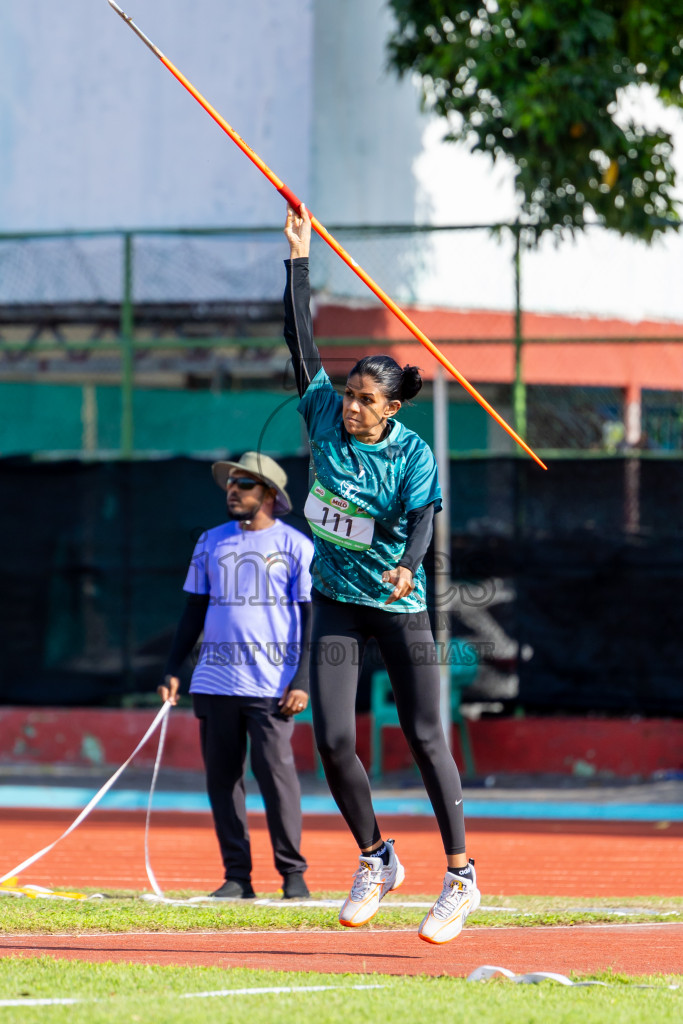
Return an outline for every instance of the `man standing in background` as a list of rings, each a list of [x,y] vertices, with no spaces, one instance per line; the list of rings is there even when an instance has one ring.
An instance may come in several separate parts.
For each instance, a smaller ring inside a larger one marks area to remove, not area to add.
[[[230,521],[203,533],[196,545],[184,586],[188,601],[177,627],[160,692],[162,699],[176,703],[180,684],[178,672],[203,631],[204,636],[190,686],[206,772],[207,789],[225,870],[225,883],[210,895],[224,899],[248,899],[256,897],[251,882],[252,863],[246,811],[245,776],[247,744],[249,740],[252,770],[263,798],[276,867],[283,878],[283,899],[309,897],[304,875],[307,865],[300,852],[301,830],[301,797],[291,744],[294,716],[308,705],[308,646],[311,618],[309,567],[314,548],[306,536],[276,518],[291,511],[286,472],[272,459],[257,452],[246,452],[238,462],[218,462],[211,466],[215,482],[226,491]]]

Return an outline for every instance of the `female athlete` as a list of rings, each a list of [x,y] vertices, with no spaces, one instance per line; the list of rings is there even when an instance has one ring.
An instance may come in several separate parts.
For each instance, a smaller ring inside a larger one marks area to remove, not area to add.
[[[330,790],[360,849],[359,866],[339,921],[353,928],[373,918],[383,897],[402,883],[405,873],[390,839],[383,839],[375,816],[369,780],[355,748],[355,700],[364,647],[374,636],[390,677],[400,724],[421,774],[439,826],[448,864],[440,895],[420,925],[419,936],[426,941],[440,944],[456,937],[480,901],[473,861],[467,858],[460,776],[443,734],[440,716],[440,674],[426,607],[423,560],[431,540],[434,515],[442,506],[435,459],[427,444],[395,418],[403,403],[416,395],[423,384],[416,366],[399,367],[390,356],[365,356],[351,369],[341,397],[326,374],[312,333],[309,278],[310,218],[303,205],[299,214],[289,207],[285,229],[291,257],[286,261],[285,332],[301,402],[298,407],[307,425],[315,476],[304,510],[314,536],[310,693],[316,740]]]

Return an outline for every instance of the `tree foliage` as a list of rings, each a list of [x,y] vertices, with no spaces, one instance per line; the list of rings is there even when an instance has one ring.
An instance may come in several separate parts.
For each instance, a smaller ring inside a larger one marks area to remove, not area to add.
[[[398,22],[389,43],[390,64],[401,74],[416,73],[421,79],[424,104],[449,120],[449,139],[470,141],[472,149],[513,160],[521,217],[532,241],[548,230],[560,234],[596,221],[622,233],[648,240],[677,220],[671,134],[659,128],[647,128],[617,111],[621,91],[649,84],[666,105],[683,106],[680,81],[683,74],[683,0],[478,0],[475,4],[454,0],[388,0]]]

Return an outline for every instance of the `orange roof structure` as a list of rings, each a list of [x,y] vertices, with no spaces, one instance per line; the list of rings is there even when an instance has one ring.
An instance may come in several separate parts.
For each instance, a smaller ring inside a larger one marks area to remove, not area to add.
[[[524,312],[522,316],[523,356],[523,376],[527,384],[622,387],[628,390],[641,389],[683,390],[683,322],[649,320],[635,323],[624,320]],[[514,378],[515,343],[513,313],[499,311],[427,309],[405,307],[405,311],[465,377],[475,383],[511,383]],[[378,339],[400,364],[408,362],[420,365],[425,379],[432,379],[437,365],[388,310],[379,306],[363,307],[319,303],[315,319],[315,329],[317,338],[349,339],[349,345],[335,347],[335,355],[347,365],[368,351],[368,341]]]

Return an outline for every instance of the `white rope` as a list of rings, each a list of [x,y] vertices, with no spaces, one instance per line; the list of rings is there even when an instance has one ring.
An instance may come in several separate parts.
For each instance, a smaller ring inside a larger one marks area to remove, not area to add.
[[[145,865],[148,879],[155,894],[161,899],[165,899],[165,895],[159,886],[151,865],[149,850],[149,831],[153,799],[159,770],[161,763],[165,742],[168,720],[167,716],[162,723],[158,743],[157,751],[150,788],[147,807],[144,838]]]
[[[153,734],[162,722],[166,725],[166,717],[172,705],[165,701],[150,726],[129,757],[91,799],[68,828],[53,842],[30,857],[0,877],[0,884],[18,875],[49,852],[81,824],[112,786]],[[160,751],[157,755],[157,763],[160,759]],[[158,765],[154,765],[156,773]]]

